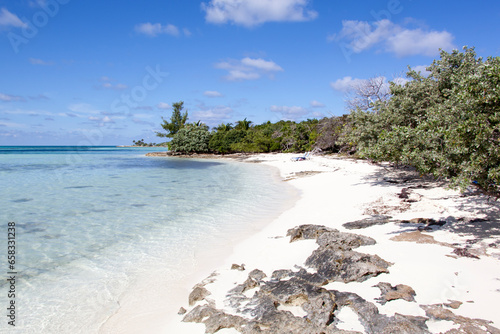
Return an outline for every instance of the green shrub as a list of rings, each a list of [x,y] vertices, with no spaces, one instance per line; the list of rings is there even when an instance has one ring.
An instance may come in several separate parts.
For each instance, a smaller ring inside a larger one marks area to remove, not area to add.
[[[204,153],[209,151],[210,132],[209,132],[207,127],[203,125],[187,124],[177,132],[169,143],[169,147],[173,152],[190,153]]]

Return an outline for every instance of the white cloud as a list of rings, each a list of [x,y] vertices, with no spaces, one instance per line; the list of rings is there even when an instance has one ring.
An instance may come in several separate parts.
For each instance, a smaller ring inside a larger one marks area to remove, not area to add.
[[[166,34],[174,36],[178,36],[179,34],[179,29],[175,26],[171,24],[169,24],[163,27],[163,32]]]
[[[107,89],[120,90],[124,90],[128,88],[128,86],[127,85],[118,83],[119,84],[113,84],[109,82],[106,82],[102,84],[102,87]]]
[[[305,116],[311,112],[306,108],[298,106],[276,106],[274,105],[270,107],[270,111],[280,114],[282,119],[287,120],[297,120],[304,117]]]
[[[334,90],[345,93],[352,93],[353,90],[362,92],[367,93],[371,91],[376,90],[382,94],[388,94],[390,90],[390,86],[389,82],[386,77],[382,76],[366,79],[353,78],[349,76],[343,78],[330,83],[331,86]],[[401,77],[396,77],[390,81],[398,85],[403,85],[410,81],[409,79]]]
[[[224,95],[217,91],[206,91],[202,94],[205,96],[210,97],[221,97]]]
[[[139,113],[137,114],[133,114],[133,117],[137,118],[141,118],[141,119],[145,118],[148,119],[153,117],[155,116],[151,114]]]
[[[159,23],[154,24],[147,22],[148,23],[137,24],[134,29],[138,33],[150,36],[150,37],[154,37],[160,34],[167,34],[173,36],[179,36],[180,32],[179,33],[179,28],[171,24],[163,25]]]
[[[68,106],[68,109],[73,112],[75,113],[82,114],[96,114],[100,113],[100,111],[96,109],[89,104],[85,103],[78,103],[76,104],[72,104]]]
[[[113,79],[110,78],[106,76],[102,76],[104,77],[101,77],[100,81],[102,81],[101,87],[106,88],[104,89],[120,90],[124,90],[128,88],[128,86],[124,84],[119,83],[115,84],[112,83]]]
[[[1,127],[16,128],[25,128],[28,126],[25,124],[12,122],[8,122],[1,120],[0,121],[0,125]],[[2,133],[1,135],[6,135]]]
[[[205,123],[214,126],[230,119],[234,112],[232,108],[228,106],[221,105],[217,106],[207,106],[203,104],[197,106],[199,110],[193,112],[192,120],[200,120]]]
[[[103,126],[104,124],[115,123],[115,121],[109,117],[107,116],[103,117],[89,116],[88,119],[89,120],[93,122],[95,122],[100,125],[98,126]]]
[[[1,8],[0,13],[0,26],[11,26],[19,28],[22,28],[27,27],[26,23],[22,22],[17,15],[14,14],[10,12],[5,8]]]
[[[353,78],[349,76],[346,76],[346,77],[339,79],[338,78],[335,82],[331,82],[330,85],[334,90],[342,92],[347,92],[358,86],[362,84],[367,80],[363,79]]]
[[[337,34],[328,36],[328,40],[334,40],[338,42],[345,42],[347,46],[352,52],[357,53],[373,48],[386,52],[394,53],[398,57],[417,55],[435,56],[439,53],[439,49],[450,50],[454,48],[453,42],[454,36],[446,31],[434,31],[424,30],[420,28],[414,29],[409,29],[385,19],[371,23],[366,21],[359,21],[347,20],[342,22],[342,30]]]
[[[280,67],[280,66],[275,63],[271,61],[267,61],[260,58],[256,59],[251,59],[253,58],[246,57],[241,60],[241,64],[258,69],[260,69],[267,72],[282,71],[284,70]]]
[[[421,75],[426,76],[428,76],[431,72],[427,70],[428,65],[419,65],[411,68],[413,69],[411,70],[415,70],[417,72],[421,72]]]
[[[254,80],[259,79],[261,75],[255,72],[249,72],[238,70],[230,70],[228,75],[224,78],[230,81],[237,81],[250,80]]]
[[[34,65],[40,65],[49,66],[54,64],[52,62],[48,62],[41,59],[33,58],[29,58],[29,62]]]
[[[445,31],[439,32],[435,31],[425,32],[420,29],[415,30],[405,30],[395,35],[388,38],[388,49],[400,57],[420,54],[428,56],[434,56],[438,54],[440,48],[448,51],[454,48],[452,41],[453,37],[451,34]]]
[[[37,116],[55,116],[58,115],[54,113],[41,110],[34,110],[18,109],[12,110],[14,109],[9,109],[7,110],[2,110],[0,111],[4,114],[20,115]]]
[[[310,106],[313,108],[321,108],[325,107],[325,104],[322,103],[318,101],[314,100],[310,101]]]
[[[161,102],[157,104],[157,108],[165,110],[170,109],[171,107],[168,103],[162,102]]]
[[[34,1],[30,1],[29,3],[30,7],[34,7],[32,8],[39,7],[46,7],[47,3],[47,0],[36,0]]]
[[[2,93],[0,93],[0,101],[7,102],[25,101],[25,98],[24,98],[20,96],[11,95]]]
[[[223,24],[229,22],[239,25],[250,27],[269,22],[281,22],[288,21],[297,22],[314,20],[318,16],[318,12],[306,8],[310,0],[212,0],[208,3],[202,3],[201,6],[206,13],[205,18],[207,22],[218,24]]]
[[[409,79],[401,77],[397,77],[395,78],[391,81],[397,85],[399,85],[404,86],[407,82],[411,81]]]
[[[254,59],[247,57],[238,61],[236,60],[231,60],[227,62],[221,62],[216,64],[215,67],[220,69],[224,69],[228,71],[228,75],[224,77],[226,80],[233,81],[253,80],[258,79],[263,75],[267,75],[271,78],[275,77],[274,76],[275,72],[280,72],[284,70],[273,61],[269,61],[259,58]]]

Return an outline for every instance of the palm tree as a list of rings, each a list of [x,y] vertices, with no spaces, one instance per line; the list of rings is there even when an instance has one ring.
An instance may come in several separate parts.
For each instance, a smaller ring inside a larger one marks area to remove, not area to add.
[[[222,132],[227,132],[234,128],[233,127],[232,123],[225,123],[227,124],[222,123],[216,127],[216,130]]]
[[[237,121],[236,124],[235,129],[244,130],[248,130],[253,122],[252,121],[248,121],[245,117],[245,119],[241,121]]]

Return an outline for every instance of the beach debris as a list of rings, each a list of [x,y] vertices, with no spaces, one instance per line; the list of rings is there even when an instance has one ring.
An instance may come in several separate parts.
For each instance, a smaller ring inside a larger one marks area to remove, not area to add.
[[[447,222],[444,220],[436,220],[432,218],[412,218],[414,219],[406,220],[402,220],[398,223],[403,224],[418,224],[420,225],[416,228],[420,231],[431,231],[437,228],[444,226]]]
[[[411,302],[415,301],[414,297],[416,294],[413,288],[407,285],[400,284],[393,286],[389,283],[385,282],[381,282],[373,287],[378,287],[381,291],[381,296],[378,300],[380,304],[384,305],[387,302],[393,300],[402,299]]]
[[[402,199],[408,199],[411,191],[410,190],[409,188],[403,188],[400,193],[399,195],[398,193],[398,197]]]
[[[362,229],[370,227],[376,225],[383,225],[389,223],[392,217],[387,215],[373,215],[373,216],[363,219],[351,222],[343,223],[345,224],[341,225],[347,229]]]
[[[363,212],[364,215],[383,215],[395,213],[401,213],[407,211],[411,207],[411,203],[404,200],[401,200],[396,197],[391,197],[385,198],[381,197],[374,201],[368,204]]]
[[[232,264],[231,269],[232,270],[244,271],[245,269],[245,265],[243,264],[240,265],[236,264]]]
[[[466,248],[455,248],[453,251],[453,253],[461,257],[468,257],[470,258],[479,259],[479,257],[473,254]]]
[[[463,333],[492,334],[500,334],[500,330],[490,325],[492,322],[487,320],[479,319],[474,319],[454,314],[451,310],[444,308],[442,304],[436,304],[432,305],[422,305],[420,306],[425,312],[428,317],[435,320],[442,320],[451,321],[460,326],[458,328],[453,330],[453,332],[450,331],[446,333],[455,333],[459,334]]]
[[[189,306],[193,306],[195,303],[204,299],[211,294],[204,286],[198,285],[196,285],[190,294],[188,298],[189,302]]]
[[[408,203],[412,203],[420,201],[422,199],[422,195],[419,194],[414,192],[412,189],[408,188],[403,188],[399,194],[398,193],[398,197]]]

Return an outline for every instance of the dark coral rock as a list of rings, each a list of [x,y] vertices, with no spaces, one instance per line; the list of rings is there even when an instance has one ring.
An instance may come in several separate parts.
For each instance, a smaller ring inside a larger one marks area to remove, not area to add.
[[[346,251],[338,250],[328,247],[315,250],[305,263],[308,266],[316,269],[318,274],[324,277],[330,282],[334,281],[351,282],[355,281],[360,282],[383,273],[387,273],[390,263],[382,259],[377,255],[365,254],[353,251]]]
[[[390,317],[380,314],[376,305],[367,301],[355,293],[347,292],[332,291],[334,294],[338,307],[350,307],[358,316],[362,325],[365,327],[365,332],[369,334],[417,334],[430,333],[425,323],[428,319],[424,317],[418,317],[396,314]]]
[[[372,216],[364,219],[351,222],[345,223],[342,225],[347,229],[361,229],[376,225],[382,225],[386,224],[390,222],[391,216],[383,215],[374,215]]]
[[[372,238],[361,235],[350,233],[340,232],[336,231],[334,232],[326,232],[322,234],[317,238],[317,242],[320,247],[331,247],[337,249],[347,250],[351,250],[358,247],[366,245],[373,245],[377,242]]]
[[[290,243],[298,240],[311,239],[316,239],[322,234],[326,232],[337,232],[337,230],[333,229],[320,225],[305,224],[294,228],[287,231],[287,236],[290,236]]]
[[[196,286],[190,294],[189,297],[189,305],[191,306],[195,304],[197,302],[201,300],[202,300],[209,295],[210,295],[210,293],[207,289],[202,286]]]

